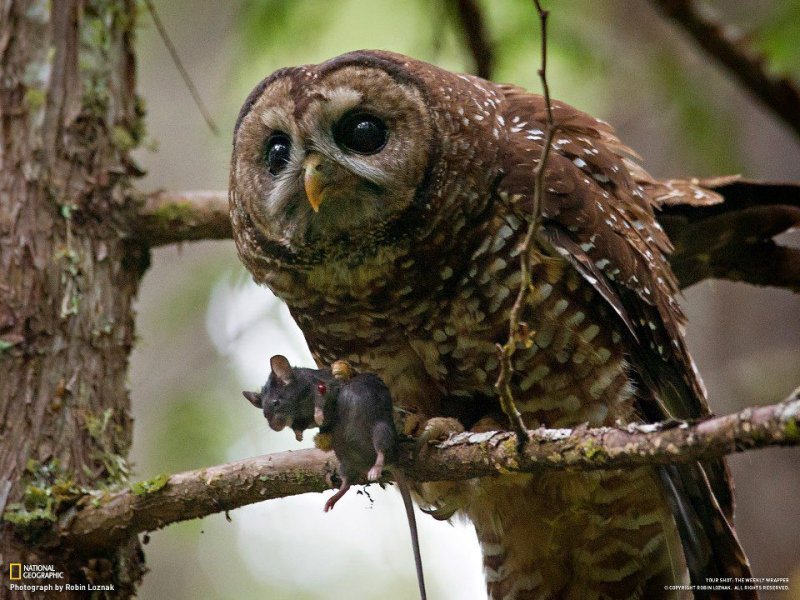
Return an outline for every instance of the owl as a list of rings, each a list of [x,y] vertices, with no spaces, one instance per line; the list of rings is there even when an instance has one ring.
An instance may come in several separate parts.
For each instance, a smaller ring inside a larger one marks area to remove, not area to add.
[[[286,302],[320,366],[341,359],[382,376],[397,403],[420,418],[447,417],[475,430],[507,427],[494,387],[499,367],[496,346],[507,337],[509,312],[521,283],[520,256],[532,209],[534,173],[545,139],[546,108],[542,96],[383,51],[356,51],[319,64],[280,69],[262,81],[247,98],[236,122],[230,176],[230,212],[239,256],[254,277]],[[512,393],[528,427],[597,426],[709,415],[704,389],[686,347],[676,282],[668,262],[671,243],[654,216],[655,199],[684,194],[714,202],[714,193],[690,182],[659,182],[648,175],[607,124],[555,100],[552,105],[557,131],[546,167],[539,227],[531,254],[531,292],[522,315],[532,334],[532,344],[520,344],[513,358]],[[490,599],[687,597],[689,584],[705,584],[708,577],[745,577],[750,571],[732,528],[732,495],[723,461],[702,463],[582,473],[555,471],[419,486],[420,498],[445,517],[459,513],[473,522],[481,548]],[[712,592],[696,591],[697,597],[714,597]]]

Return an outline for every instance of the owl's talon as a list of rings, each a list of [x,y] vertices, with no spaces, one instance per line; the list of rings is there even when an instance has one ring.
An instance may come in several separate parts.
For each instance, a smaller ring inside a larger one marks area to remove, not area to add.
[[[329,452],[333,450],[332,436],[328,433],[324,433],[320,432],[314,436],[314,443],[315,447],[323,451]]]
[[[517,444],[516,449],[519,454],[523,453],[525,447],[530,440],[530,434],[525,428],[519,429],[515,426],[515,433],[517,437]]]
[[[429,444],[446,440],[452,435],[464,432],[464,427],[457,419],[446,417],[434,417],[427,421],[422,432],[416,440],[413,457],[415,461]]]
[[[448,506],[446,505],[441,507],[431,509],[421,508],[420,509],[422,512],[429,515],[435,519],[441,521],[445,521],[450,519],[455,513],[459,508],[455,506]]]

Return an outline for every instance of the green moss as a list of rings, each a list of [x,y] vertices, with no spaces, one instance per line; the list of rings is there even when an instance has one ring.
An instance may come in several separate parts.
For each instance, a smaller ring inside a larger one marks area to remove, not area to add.
[[[784,432],[788,440],[800,441],[800,425],[797,419],[789,419],[784,428]]]
[[[137,146],[137,142],[129,130],[119,125],[112,128],[111,133],[111,139],[113,144],[119,149],[123,151],[131,150]]]
[[[95,447],[92,453],[92,459],[103,466],[105,473],[104,481],[99,482],[100,487],[110,487],[126,481],[129,475],[129,467],[126,459],[119,452],[114,442],[118,427],[113,422],[114,410],[108,407],[101,415],[86,414],[84,418],[86,430],[95,442]],[[91,477],[96,476],[87,468],[86,473]]]
[[[512,436],[503,441],[501,445],[505,453],[514,454],[517,452],[517,438]]]
[[[68,220],[72,218],[73,212],[77,209],[77,205],[65,203],[60,206],[60,212],[63,218]]]
[[[74,484],[73,480],[62,468],[59,461],[55,459],[46,464],[42,464],[30,458],[27,463],[23,479],[26,485],[20,502],[9,504],[3,514],[3,520],[16,526],[24,539],[34,542],[51,529],[59,513],[76,502],[83,495],[84,490]]]
[[[85,417],[85,426],[87,431],[94,441],[101,443],[103,442],[103,435],[113,414],[113,409],[108,408],[99,417],[88,413]]]
[[[159,226],[164,227],[169,226],[172,222],[184,220],[192,215],[194,205],[190,202],[175,202],[160,206],[152,215],[157,221]]]
[[[604,462],[605,458],[604,451],[603,449],[595,440],[590,438],[584,443],[582,450],[582,454],[588,459],[593,461],[597,456],[598,462]]]
[[[151,479],[146,481],[132,483],[130,486],[131,491],[137,496],[149,494],[156,492],[165,487],[169,480],[169,476],[162,473]]]

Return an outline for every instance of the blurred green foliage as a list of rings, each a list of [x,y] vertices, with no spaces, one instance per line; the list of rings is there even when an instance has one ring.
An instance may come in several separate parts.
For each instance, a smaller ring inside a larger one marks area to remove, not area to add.
[[[800,78],[800,3],[795,0],[787,0],[775,3],[775,8],[766,18],[763,25],[754,33],[753,38],[756,43],[767,56],[770,68],[777,73],[786,73],[795,78]]]

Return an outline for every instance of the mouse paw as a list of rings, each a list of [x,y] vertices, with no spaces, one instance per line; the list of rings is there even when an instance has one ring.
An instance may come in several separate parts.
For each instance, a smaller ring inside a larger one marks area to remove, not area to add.
[[[382,475],[382,466],[375,465],[369,470],[367,474],[369,481],[376,481],[380,479]]]

